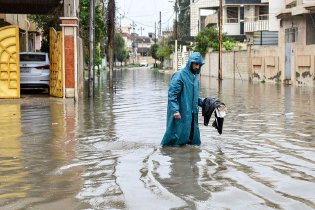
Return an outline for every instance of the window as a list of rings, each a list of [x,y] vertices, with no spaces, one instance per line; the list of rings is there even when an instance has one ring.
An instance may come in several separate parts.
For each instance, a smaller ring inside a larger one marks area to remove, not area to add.
[[[227,23],[238,23],[239,21],[239,16],[238,7],[227,7],[226,10],[227,15],[226,22]]]
[[[298,28],[287,28],[289,29],[285,29],[285,35],[286,43],[293,43],[297,41],[298,37]]]
[[[306,45],[310,45],[315,44],[315,14],[310,13],[310,14],[306,16]]]
[[[46,58],[45,54],[33,54],[29,53],[31,54],[20,54],[20,61],[46,61]]]
[[[269,6],[256,6],[255,8],[255,12],[256,20],[268,20],[269,14]]]

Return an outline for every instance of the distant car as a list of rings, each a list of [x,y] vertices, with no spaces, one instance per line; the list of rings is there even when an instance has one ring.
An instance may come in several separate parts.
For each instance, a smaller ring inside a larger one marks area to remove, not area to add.
[[[146,66],[147,68],[148,64],[146,60],[140,60],[140,64],[139,62],[140,66],[140,67],[145,66]]]
[[[27,87],[28,88],[48,88],[49,91],[50,79],[50,63],[48,55],[48,53],[40,52],[21,52],[20,55],[20,82],[21,88]]]

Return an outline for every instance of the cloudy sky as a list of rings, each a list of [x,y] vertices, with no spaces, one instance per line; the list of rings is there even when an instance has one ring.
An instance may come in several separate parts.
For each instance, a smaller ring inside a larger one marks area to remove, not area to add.
[[[173,8],[174,0],[116,0],[116,7],[118,10],[117,17],[118,17],[117,21],[118,25],[120,22],[119,18],[121,15],[121,22],[122,26],[131,26],[133,21],[136,25],[136,30],[135,32],[141,35],[141,27],[142,29],[142,34],[143,36],[148,34],[148,32],[154,32],[154,23],[156,22],[158,28],[159,14],[160,10],[161,12],[162,26],[162,30],[172,27],[172,23],[175,17],[175,14]]]

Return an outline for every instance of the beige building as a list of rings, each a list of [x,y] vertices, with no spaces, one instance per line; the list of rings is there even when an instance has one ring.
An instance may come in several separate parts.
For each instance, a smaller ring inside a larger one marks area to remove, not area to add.
[[[283,77],[284,81],[291,81],[296,84],[300,85],[304,84],[314,86],[315,80],[315,6],[315,0],[286,0],[286,8],[277,16],[280,20],[280,40],[282,51],[282,56],[284,68],[285,69]]]
[[[232,35],[240,41],[244,41],[245,39],[252,42],[256,45],[277,45],[278,41],[279,21],[276,16],[284,6],[285,0],[269,1],[271,0],[223,0],[222,5],[223,9],[222,22],[223,31],[229,35]],[[191,0],[191,35],[196,36],[204,27],[211,26],[218,27],[219,0]]]
[[[29,21],[26,14],[0,14],[0,27],[1,27],[9,25],[15,25],[19,26],[20,46],[20,50],[21,52],[26,51],[39,51],[41,47],[41,42],[42,38],[39,32],[37,32],[35,23]]]
[[[278,20],[273,24],[279,24],[272,27],[279,27],[279,37],[278,45],[274,46],[262,46],[248,45],[248,47],[237,51],[223,52],[223,78],[239,79],[244,80],[250,80],[260,82],[282,83],[303,86],[315,87],[315,0],[286,0],[281,6],[281,10],[275,16]],[[210,52],[205,55],[205,64],[201,73],[203,76],[218,77],[218,52]]]

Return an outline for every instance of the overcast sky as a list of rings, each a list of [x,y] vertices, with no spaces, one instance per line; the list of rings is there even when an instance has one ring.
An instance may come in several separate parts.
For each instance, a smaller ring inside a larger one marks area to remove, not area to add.
[[[116,23],[120,24],[120,15],[121,17],[121,26],[131,26],[133,20],[136,25],[136,30],[135,32],[141,35],[141,28],[143,28],[142,33],[143,36],[147,36],[149,32],[154,32],[154,23],[156,22],[158,28],[159,14],[160,10],[161,12],[162,26],[162,30],[168,29],[168,28],[172,27],[172,23],[175,17],[175,14],[173,8],[174,0],[116,0],[116,7],[118,10],[117,16],[118,18]]]

